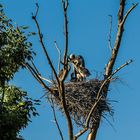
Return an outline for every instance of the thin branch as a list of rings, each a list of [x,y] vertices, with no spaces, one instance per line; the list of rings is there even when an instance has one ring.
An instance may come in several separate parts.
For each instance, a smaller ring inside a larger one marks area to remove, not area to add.
[[[111,36],[112,30],[112,15],[109,15],[110,19],[110,26],[108,39],[110,52],[111,51],[112,51]]]
[[[134,4],[128,11],[124,17],[123,16],[124,14],[125,0],[120,0],[120,6],[118,14],[118,30],[115,42],[114,47],[112,51],[112,54],[108,63],[106,66],[105,74],[105,78],[109,76],[109,74],[110,76],[113,70],[114,65],[118,54],[122,38],[124,25],[125,22],[127,17],[132,10],[138,5],[136,4]]]
[[[26,67],[31,73],[35,79],[39,82],[41,86],[51,93],[52,93],[52,91],[41,79],[38,74],[33,68],[30,64],[26,63],[25,65]]]
[[[66,0],[66,2],[63,0],[62,0],[62,4],[64,17],[64,29],[65,43],[65,47],[64,54],[64,58],[63,62],[64,60],[63,64],[64,62],[64,68],[67,63],[67,59],[68,47],[68,24],[67,15],[67,11],[69,3],[68,0]]]
[[[39,39],[44,52],[50,66],[57,81],[57,82],[59,86],[59,80],[55,69],[52,63],[48,53],[44,44],[43,40],[43,36],[41,32],[41,30],[39,24],[37,20],[37,16],[39,7],[37,3],[37,7],[36,14],[32,16],[32,18],[35,22],[38,32]]]
[[[65,89],[64,82],[65,78],[68,73],[68,63],[67,59],[68,47],[68,25],[67,14],[68,4],[69,6],[68,0],[66,0],[66,2],[63,0],[61,0],[63,9],[64,19],[64,30],[65,44],[64,49],[63,64],[64,64],[63,69],[63,78],[60,82],[59,92],[60,94],[62,104],[63,110],[64,108],[64,113],[66,117],[68,128],[68,130],[69,140],[73,140],[73,127],[71,118],[69,113],[67,109],[65,97]]]
[[[32,60],[31,59],[31,63],[33,67],[33,68],[36,72],[37,76],[41,79],[51,84],[54,83],[52,81],[41,76],[41,75],[37,68]]]
[[[60,50],[56,41],[54,41],[55,46],[58,52],[58,58],[59,56],[58,61],[58,75],[60,71],[61,56],[61,50]]]
[[[39,71],[32,60],[30,60],[32,65],[34,69],[38,74],[39,76],[40,74],[40,72]]]
[[[133,62],[132,58],[131,60],[129,60],[125,63],[123,64],[118,68],[110,75],[112,75],[111,78],[113,76],[124,67],[128,65]]]
[[[42,75],[38,75],[39,77],[40,78],[45,81],[51,84],[52,84],[54,83],[50,80],[41,76]]]
[[[138,3],[134,4],[132,6],[127,12],[124,17],[122,21],[122,24],[124,24],[128,16],[131,12],[138,4]]]
[[[55,110],[54,105],[53,99],[51,97],[51,104],[52,102],[51,107],[52,109],[55,122],[56,125],[60,135],[61,139],[62,140],[64,140],[63,134],[61,130],[57,119]]]
[[[88,130],[88,128],[86,126],[84,129],[79,131],[74,137],[74,140],[76,140]]]

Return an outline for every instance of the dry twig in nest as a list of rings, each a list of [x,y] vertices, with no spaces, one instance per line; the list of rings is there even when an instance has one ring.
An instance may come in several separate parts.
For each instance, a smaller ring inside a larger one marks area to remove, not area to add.
[[[79,82],[71,82],[65,83],[65,98],[68,112],[69,112],[71,116],[74,120],[78,126],[84,126],[85,123],[89,113],[92,107],[97,100],[97,94],[101,86],[102,82],[97,79],[93,79],[91,80]],[[91,118],[89,127],[91,127],[92,128],[96,122],[100,114],[100,112],[104,112],[106,111],[111,112],[111,110],[108,103],[104,97],[105,96],[102,96],[102,97],[98,104],[96,109],[93,113]],[[59,98],[58,94],[56,94],[53,96],[54,103],[56,107],[58,107],[63,113],[63,109],[60,98]],[[103,91],[106,89],[104,88],[103,87],[102,94],[103,95]],[[47,95],[49,96],[46,97],[51,98],[53,97],[51,96]]]

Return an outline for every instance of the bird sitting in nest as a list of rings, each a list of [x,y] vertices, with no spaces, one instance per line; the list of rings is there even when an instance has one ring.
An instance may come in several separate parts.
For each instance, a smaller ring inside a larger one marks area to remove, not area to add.
[[[73,54],[72,53],[69,57],[69,61],[72,63],[74,70],[73,68],[73,73],[71,75],[71,81],[82,81],[87,79],[85,78],[91,75],[89,71],[85,66],[85,62],[83,57],[80,55],[76,56]]]

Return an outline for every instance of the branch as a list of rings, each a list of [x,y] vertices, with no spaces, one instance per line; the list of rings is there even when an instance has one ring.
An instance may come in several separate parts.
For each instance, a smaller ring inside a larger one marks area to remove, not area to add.
[[[53,84],[53,82],[45,78],[40,75],[38,75],[41,79],[51,84]]]
[[[66,63],[67,65],[67,60],[68,46],[68,24],[67,15],[67,11],[69,3],[68,0],[66,0],[66,2],[63,0],[62,1],[63,10],[64,18],[64,32],[65,40],[65,44],[64,57],[64,62],[63,62],[65,67]]]
[[[54,41],[55,46],[58,52],[59,57],[58,60],[58,74],[60,72],[60,68],[61,58],[61,50],[60,50],[56,41]]]
[[[51,104],[52,111],[53,109],[53,114],[55,122],[56,125],[60,135],[61,139],[62,140],[64,140],[63,135],[58,122],[57,119],[55,110],[54,105],[53,99],[51,97],[52,106]]]
[[[32,60],[31,61],[31,62],[33,66],[33,68],[36,72],[36,73],[40,79],[41,79],[51,84],[54,83],[52,81],[47,79],[43,77],[42,77],[37,68]]]
[[[112,51],[112,54],[108,63],[106,66],[105,71],[105,78],[111,75],[111,74],[113,70],[114,65],[118,54],[122,38],[124,25],[125,22],[127,17],[132,10],[138,5],[136,4],[134,4],[128,11],[124,17],[123,18],[124,12],[125,0],[120,0],[120,6],[118,14],[118,30],[115,42],[114,47]]]
[[[66,2],[63,0],[61,0],[63,9],[64,19],[64,31],[65,41],[65,45],[64,49],[65,48],[64,52],[63,63],[64,65],[62,71],[63,69],[63,75],[64,79],[63,77],[61,81],[60,82],[59,92],[60,94],[63,110],[64,108],[64,113],[66,117],[68,128],[68,130],[69,140],[73,140],[73,127],[71,118],[69,112],[68,113],[65,97],[65,87],[64,82],[65,78],[68,73],[68,63],[67,59],[68,47],[68,25],[67,14],[68,4],[69,6],[68,0],[66,0]]]
[[[122,24],[124,24],[128,16],[131,12],[138,4],[138,3],[134,4],[132,6],[127,12],[124,17],[122,21]]]
[[[52,93],[52,91],[41,79],[38,74],[34,69],[29,63],[25,63],[27,64],[24,64],[26,68],[30,71],[34,78],[38,81],[41,86],[51,93]]]
[[[111,36],[112,30],[112,15],[109,15],[110,19],[110,27],[108,39],[110,52],[111,51],[112,51]]]
[[[120,0],[120,4],[118,14],[118,24],[120,24],[123,19],[124,12],[125,4],[126,0]]]
[[[57,82],[59,86],[59,80],[55,69],[52,63],[48,53],[44,44],[43,40],[43,36],[41,32],[39,24],[37,20],[37,16],[39,7],[37,3],[36,5],[37,9],[35,15],[32,16],[32,18],[35,22],[38,32],[38,36],[42,47],[46,57],[50,66],[57,81]]]

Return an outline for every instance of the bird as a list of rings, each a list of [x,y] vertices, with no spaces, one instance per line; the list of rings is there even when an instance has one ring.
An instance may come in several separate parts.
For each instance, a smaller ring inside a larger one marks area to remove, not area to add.
[[[91,74],[87,68],[83,67],[78,67],[74,68],[76,69],[76,81],[81,81],[86,80],[86,77],[89,77]]]
[[[85,62],[83,56],[79,55],[77,57],[76,55],[75,61],[77,61],[76,65],[79,67],[85,67]]]
[[[72,53],[69,57],[70,61],[71,62],[75,65],[79,67],[85,67],[85,63],[84,58],[80,55],[76,56],[73,54]]]
[[[85,78],[91,75],[89,71],[85,66],[85,62],[83,57],[80,55],[75,56],[74,54],[71,54],[69,57],[71,64],[72,62],[73,68],[73,73],[71,75],[71,81],[82,81],[87,79]]]

